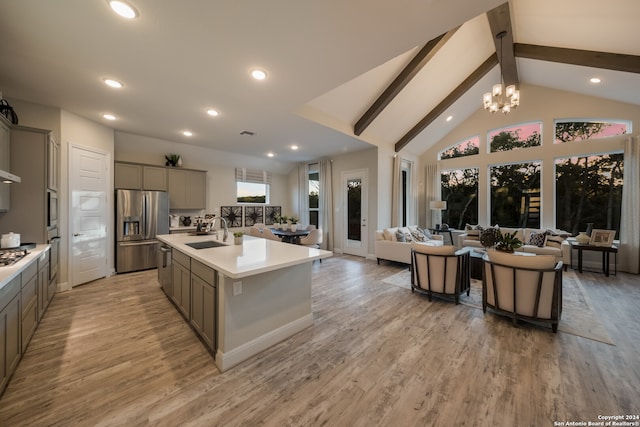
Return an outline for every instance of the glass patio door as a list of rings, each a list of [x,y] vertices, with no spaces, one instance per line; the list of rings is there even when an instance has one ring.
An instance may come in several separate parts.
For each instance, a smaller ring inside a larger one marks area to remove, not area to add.
[[[344,210],[343,221],[343,253],[366,257],[368,248],[367,244],[368,240],[367,214],[368,210],[367,194],[367,186],[368,174],[367,170],[358,170],[343,173],[342,181],[343,195],[343,206]]]

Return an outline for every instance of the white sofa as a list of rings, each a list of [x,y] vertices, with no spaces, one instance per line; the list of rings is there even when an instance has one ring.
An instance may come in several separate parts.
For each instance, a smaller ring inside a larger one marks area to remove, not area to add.
[[[532,253],[539,255],[554,255],[556,261],[562,261],[566,270],[571,262],[571,244],[563,237],[552,235],[548,235],[543,246],[527,244],[530,240],[531,232],[544,233],[545,230],[526,228],[516,228],[500,227],[501,233],[511,233],[516,232],[516,236],[524,245],[515,250],[517,251]],[[467,247],[476,247],[481,248],[483,247],[477,236],[470,235],[468,230],[465,233],[458,236],[458,247],[462,248]]]
[[[396,233],[399,229],[405,234],[413,232],[417,230],[417,226],[410,226],[408,227],[394,227],[376,231],[375,252],[378,264],[383,260],[394,261],[407,264],[411,264],[411,245],[413,241],[402,242],[397,240]],[[424,242],[417,242],[417,243],[430,246],[443,246],[443,236],[439,235],[433,235],[432,238]]]

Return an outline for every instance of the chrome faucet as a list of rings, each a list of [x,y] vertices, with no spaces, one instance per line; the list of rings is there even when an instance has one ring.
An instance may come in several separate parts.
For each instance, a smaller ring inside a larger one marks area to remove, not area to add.
[[[226,242],[228,237],[228,228],[226,219],[224,217],[220,217],[224,224],[223,241],[224,242]]]

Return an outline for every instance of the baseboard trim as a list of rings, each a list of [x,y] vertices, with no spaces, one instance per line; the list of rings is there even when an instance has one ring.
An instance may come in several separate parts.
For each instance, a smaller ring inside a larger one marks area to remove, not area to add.
[[[284,340],[301,331],[313,325],[313,313],[309,314],[269,332],[238,347],[225,353],[218,349],[216,353],[215,360],[218,369],[223,372],[249,358]]]

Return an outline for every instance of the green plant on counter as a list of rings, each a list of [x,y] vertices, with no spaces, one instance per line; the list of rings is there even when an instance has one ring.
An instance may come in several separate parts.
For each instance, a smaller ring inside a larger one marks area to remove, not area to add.
[[[233,233],[234,237],[241,237],[245,234],[242,232],[235,232]]]

